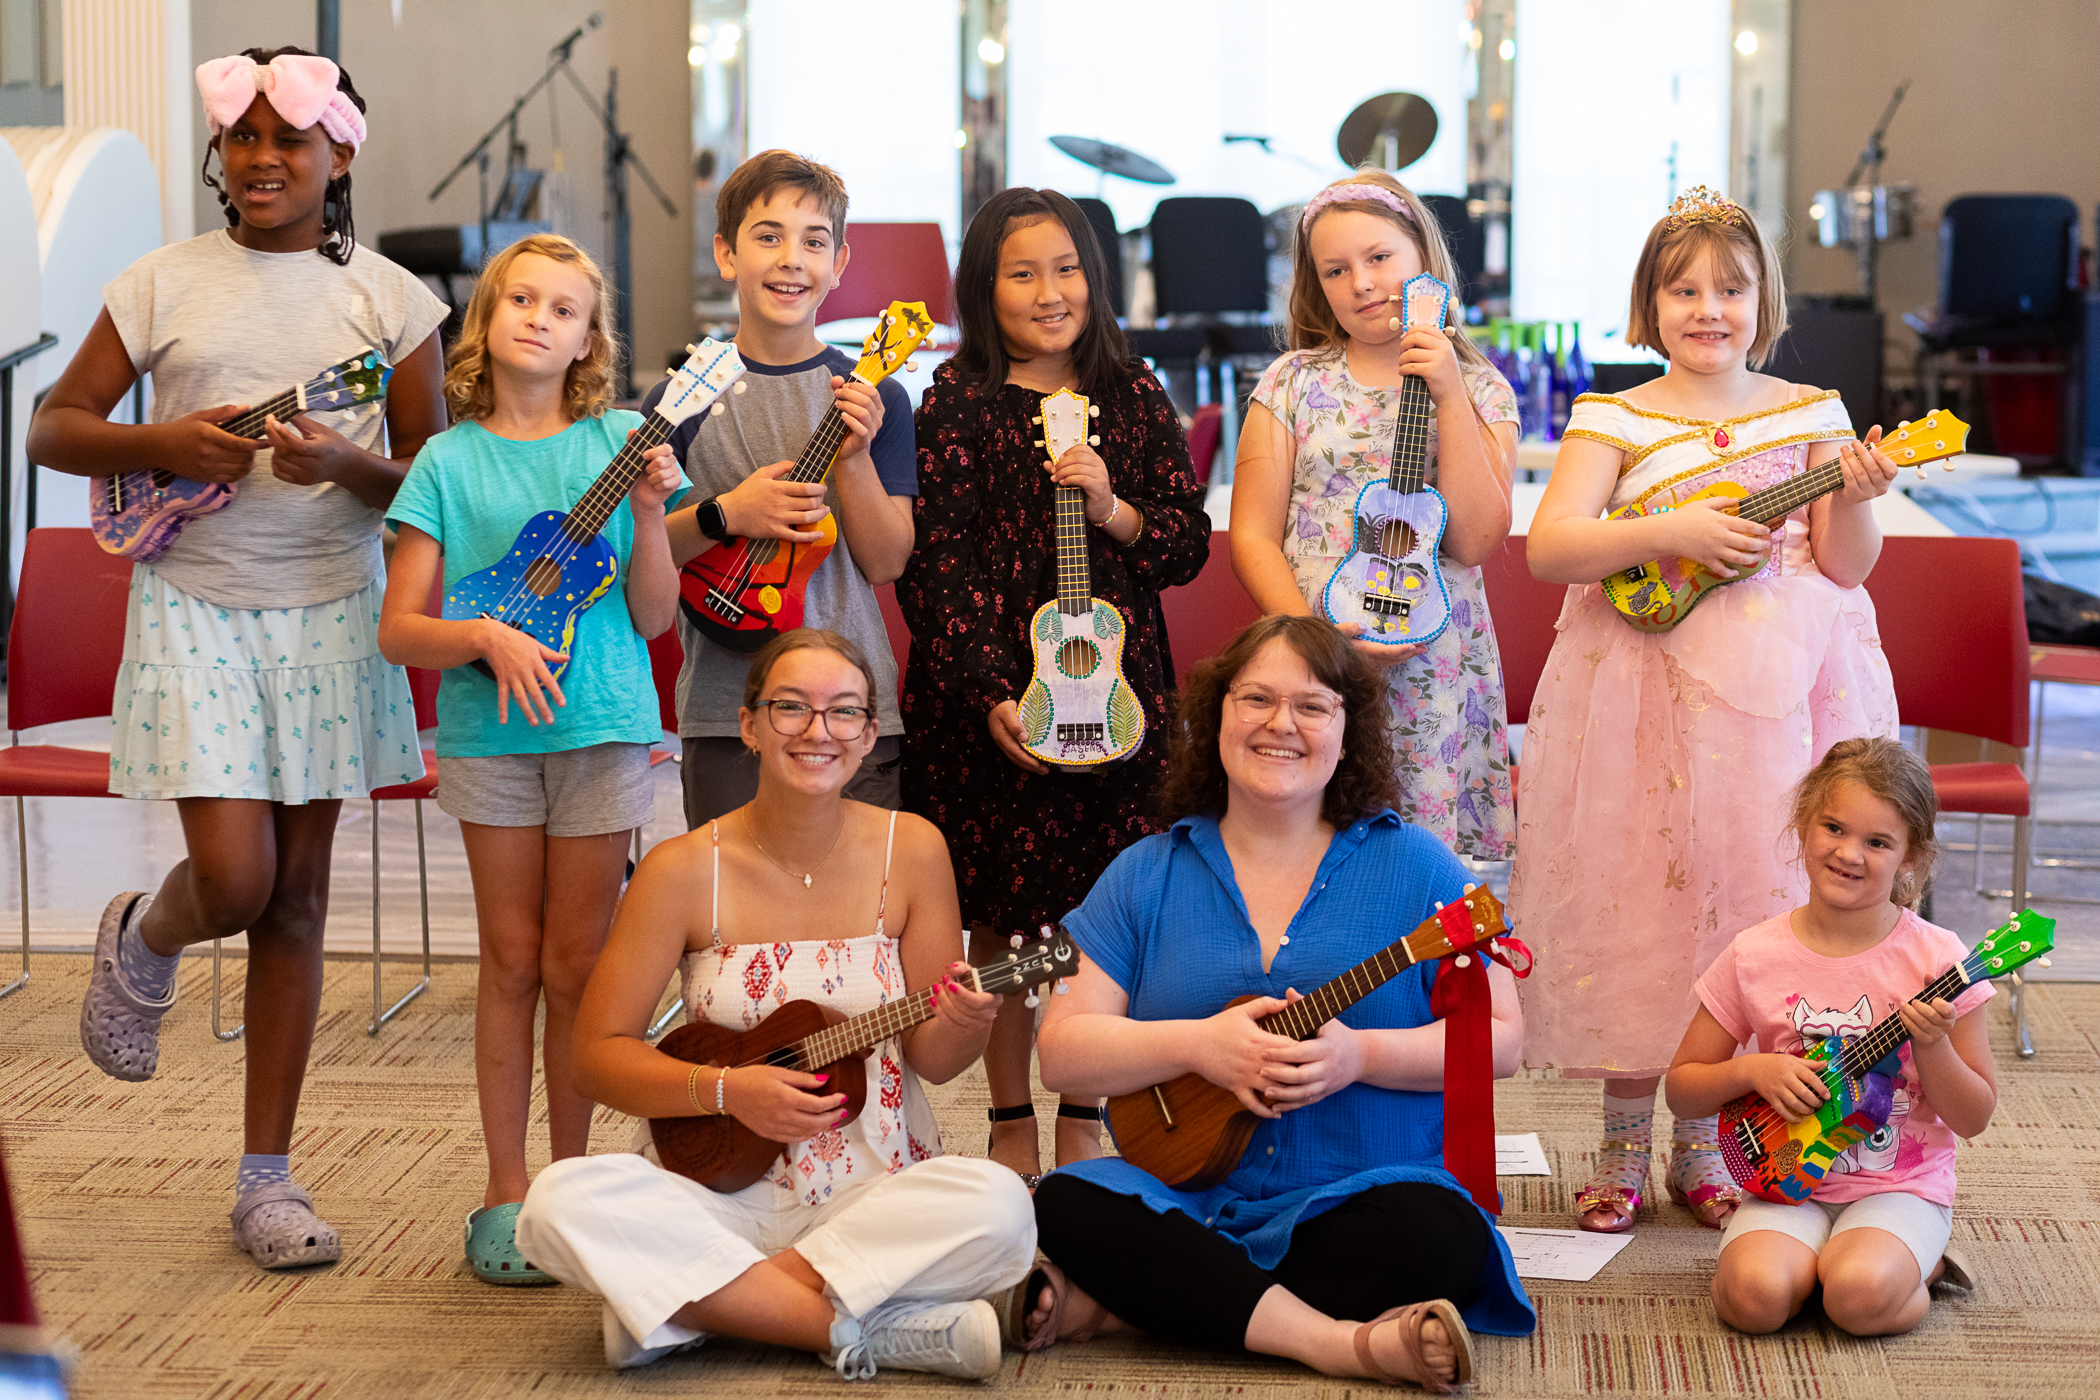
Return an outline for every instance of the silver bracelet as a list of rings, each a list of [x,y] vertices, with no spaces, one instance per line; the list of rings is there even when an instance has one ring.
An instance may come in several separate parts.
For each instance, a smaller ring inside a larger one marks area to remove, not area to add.
[[[1112,508],[1110,514],[1095,527],[1106,529],[1118,515],[1123,504],[1119,496],[1112,496]]]

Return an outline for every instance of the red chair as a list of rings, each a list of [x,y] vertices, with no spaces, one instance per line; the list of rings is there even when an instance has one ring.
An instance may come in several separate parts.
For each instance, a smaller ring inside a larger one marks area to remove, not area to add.
[[[2030,665],[2018,544],[2011,539],[1889,536],[1865,585],[1876,606],[1882,646],[1892,671],[1902,722],[1923,728],[1947,730],[2025,749],[2029,739]],[[2031,835],[2031,792],[2025,771],[2014,763],[1975,762],[1930,765],[1941,813],[2009,816],[2014,824],[2011,908],[2017,914],[2026,904]],[[2035,1054],[2027,1024],[2025,978],[2014,972],[2010,1004],[2021,1058]]]
[[[372,975],[373,1017],[366,1030],[373,1037],[410,1002],[429,990],[431,977],[429,890],[423,802],[434,795],[438,783],[435,749],[423,749],[424,776],[411,782],[371,790],[372,943],[373,949]],[[380,815],[383,802],[405,800],[414,802],[417,835],[422,946],[422,974],[418,982],[388,1008],[382,1011],[380,856]],[[419,732],[437,724],[435,705],[441,677],[438,671],[412,667],[406,669],[414,706],[415,723]],[[441,610],[442,575],[433,585],[426,615],[437,616]],[[214,1010],[216,1018],[218,986],[214,982]]]
[[[1196,664],[1224,649],[1239,632],[1262,615],[1239,582],[1232,568],[1229,534],[1225,531],[1212,531],[1209,557],[1196,579],[1186,586],[1164,590],[1161,599],[1176,668],[1175,685],[1182,687]]]
[[[821,310],[822,320],[833,321],[876,316],[894,300],[921,301],[936,324],[953,327],[956,323],[952,286],[944,237],[939,223],[921,223],[852,223],[847,227],[848,264],[839,286],[827,296]]]
[[[1216,458],[1222,441],[1223,423],[1223,407],[1217,404],[1205,404],[1198,407],[1188,433],[1188,441],[1196,478],[1199,483],[1208,485],[1213,474]]]
[[[27,534],[14,613],[8,635],[7,706],[11,745],[0,752],[0,795],[15,798],[20,862],[22,973],[0,992],[2,998],[28,984],[30,970],[29,885],[25,797],[114,797],[108,788],[110,755],[103,751],[20,742],[21,731],[65,721],[110,717],[115,684],[122,657],[132,563],[102,550],[85,528],[38,528]]]
[[[1505,690],[1506,723],[1512,726],[1526,724],[1534,695],[1557,634],[1557,622],[1566,597],[1566,585],[1536,580],[1527,563],[1527,536],[1511,536],[1482,566],[1483,580],[1498,647]],[[1513,761],[1509,768],[1513,803],[1517,800],[1519,765]]]

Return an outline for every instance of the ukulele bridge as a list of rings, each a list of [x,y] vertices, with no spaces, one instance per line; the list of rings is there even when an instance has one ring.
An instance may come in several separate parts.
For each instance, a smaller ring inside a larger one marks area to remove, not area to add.
[[[707,596],[709,602],[724,620],[733,624],[742,622],[744,615],[744,610],[736,599],[724,595],[719,589],[710,589]]]

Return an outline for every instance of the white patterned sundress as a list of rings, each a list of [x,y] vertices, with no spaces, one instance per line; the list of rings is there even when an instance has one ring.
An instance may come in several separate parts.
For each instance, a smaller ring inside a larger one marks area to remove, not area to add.
[[[1387,669],[1401,799],[1400,817],[1435,834],[1459,855],[1484,860],[1508,859],[1514,839],[1501,666],[1480,569],[1439,557],[1452,600],[1451,623],[1425,653]],[[1328,580],[1353,546],[1355,501],[1362,487],[1388,477],[1398,390],[1364,385],[1352,378],[1342,352],[1295,351],[1272,363],[1252,396],[1283,423],[1295,446],[1292,487],[1282,546],[1301,591],[1318,614]],[[1517,422],[1515,395],[1498,372],[1459,360],[1462,380],[1484,423]],[[1432,419],[1425,483],[1437,485],[1437,429]]]
[[[372,789],[414,781],[425,773],[406,672],[382,658],[375,642],[385,578],[340,599],[303,607],[264,609],[222,607],[186,593],[164,580],[150,564],[135,565],[126,622],[126,644],[114,694],[109,788],[119,796],[155,799],[206,797],[267,800],[291,805],[364,795]]]
[[[898,941],[884,929],[889,852],[885,854],[883,889],[872,934],[855,938],[744,944],[724,942],[719,925],[719,821],[710,824],[714,853],[712,945],[684,955],[682,997],[689,1019],[747,1032],[789,1001],[808,1000],[854,1017],[907,994]],[[807,1205],[820,1205],[838,1192],[942,1154],[937,1125],[918,1079],[905,1063],[897,1038],[881,1041],[868,1056],[868,1096],[862,1112],[849,1124],[791,1145],[773,1161],[764,1180]],[[890,841],[893,848],[896,813],[890,813]]]

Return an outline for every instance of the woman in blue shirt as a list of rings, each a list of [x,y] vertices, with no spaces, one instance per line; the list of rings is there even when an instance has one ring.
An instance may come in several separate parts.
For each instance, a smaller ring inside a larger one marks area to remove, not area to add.
[[[1433,836],[1398,821],[1383,681],[1325,621],[1281,614],[1259,620],[1193,675],[1183,699],[1163,806],[1180,821],[1121,853],[1066,924],[1086,956],[1067,996],[1053,999],[1038,1043],[1044,1083],[1062,1094],[1093,1098],[1130,1093],[1192,1071],[1229,1090],[1261,1121],[1238,1169],[1208,1192],[1177,1191],[1121,1158],[1079,1163],[1046,1177],[1035,1198],[1041,1246],[1052,1262],[1024,1286],[1020,1329],[1029,1347],[1125,1326],[1194,1345],[1293,1357],[1328,1375],[1412,1381],[1438,1391],[1471,1376],[1470,1327],[1507,1335],[1528,1335],[1537,1322],[1500,1235],[1441,1162],[1444,1029],[1429,1012],[1434,963],[1403,972],[1302,1042],[1261,1030],[1260,1019],[1389,945],[1465,890],[1466,871]],[[1521,1055],[1522,1017],[1510,974],[1491,969],[1494,1073],[1511,1074]]]

